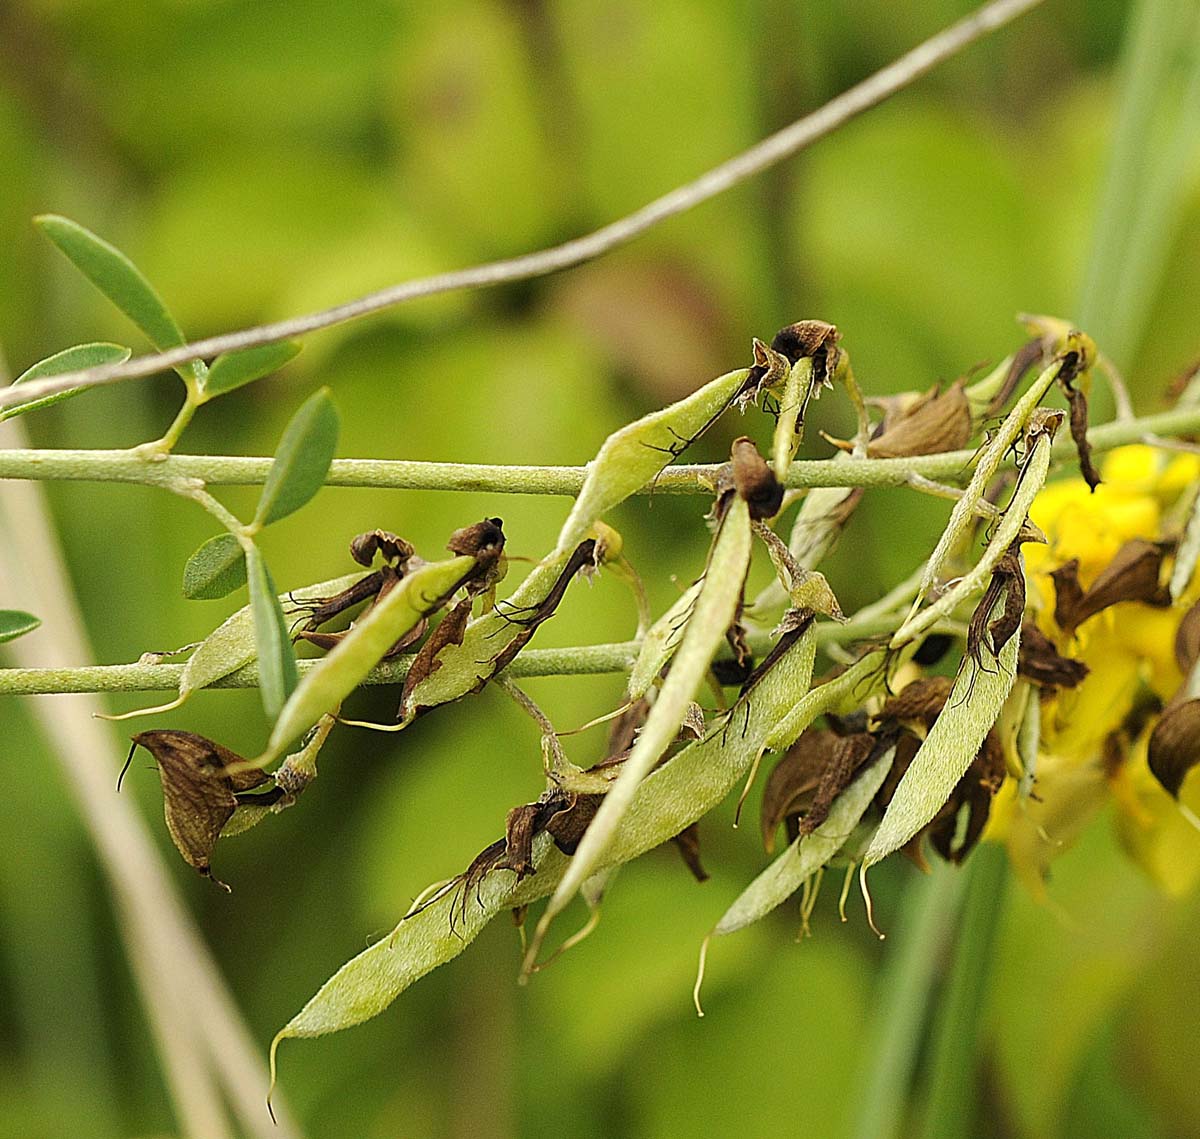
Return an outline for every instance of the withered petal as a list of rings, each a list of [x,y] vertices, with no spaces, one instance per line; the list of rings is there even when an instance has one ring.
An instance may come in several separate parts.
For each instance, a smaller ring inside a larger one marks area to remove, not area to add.
[[[709,877],[701,862],[700,855],[699,828],[698,823],[693,823],[671,840],[678,850],[685,863],[698,883],[707,881]]]
[[[761,806],[760,817],[763,844],[768,854],[774,852],[778,826],[787,817],[799,814],[803,806],[816,790],[823,772],[830,762],[837,737],[834,733],[825,729],[810,728],[802,733],[795,743],[776,764],[766,782]]]
[[[442,619],[414,658],[405,679],[401,699],[401,709],[406,709],[414,689],[441,667],[437,657],[442,651],[451,645],[461,645],[472,610],[472,599],[468,597],[459,601]]]
[[[1033,621],[1028,621],[1023,625],[1018,660],[1018,674],[1045,689],[1062,688],[1075,688],[1089,673],[1089,667],[1081,661],[1062,656],[1050,640]]]
[[[920,678],[909,683],[898,695],[890,697],[885,703],[878,718],[882,721],[893,721],[899,723],[917,721],[923,723],[927,729],[931,726],[947,700],[953,686],[953,679],[945,676],[932,676]]]
[[[1200,699],[1191,699],[1170,706],[1163,712],[1150,737],[1148,749],[1149,768],[1164,789],[1174,797],[1178,797],[1179,790],[1188,772],[1200,762]]]
[[[1174,647],[1175,657],[1181,671],[1185,676],[1190,673],[1200,655],[1200,600],[1190,607],[1181,620],[1176,632]]]
[[[237,806],[236,792],[249,790],[269,781],[270,777],[261,770],[253,769],[230,774],[227,768],[243,762],[243,758],[225,747],[197,734],[179,730],[145,731],[133,737],[133,742],[151,753],[158,767],[164,794],[164,812],[168,829],[174,843],[186,861],[204,876],[211,876],[210,857],[222,829],[232,816]]]
[[[923,399],[900,416],[885,423],[883,432],[869,443],[868,452],[871,457],[886,458],[922,455],[961,449],[970,441],[972,427],[970,409],[963,380],[958,380],[944,392]]]
[[[365,567],[370,567],[377,552],[382,555],[385,563],[402,567],[411,559],[415,552],[413,546],[398,535],[382,529],[376,529],[358,535],[351,541],[350,550],[353,560]]]
[[[1078,580],[1078,561],[1074,559],[1051,573],[1056,589],[1055,620],[1064,631],[1072,632],[1086,620],[1114,604],[1130,601],[1137,601],[1160,607],[1170,604],[1169,594],[1160,584],[1159,578],[1164,551],[1160,544],[1142,539],[1131,539],[1122,545],[1113,559],[1085,592],[1081,590]]]
[[[731,472],[734,486],[737,492],[749,505],[751,518],[755,520],[769,519],[777,514],[782,504],[784,489],[770,466],[759,452],[753,441],[745,435],[735,440],[731,447]]]

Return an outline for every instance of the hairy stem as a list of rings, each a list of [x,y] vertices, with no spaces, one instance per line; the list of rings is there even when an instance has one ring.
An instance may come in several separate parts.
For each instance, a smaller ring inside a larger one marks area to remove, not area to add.
[[[0,479],[118,482],[170,487],[174,479],[198,479],[208,486],[264,484],[273,459],[265,457],[172,455],[151,464],[123,450],[58,450],[0,449]],[[325,483],[329,486],[573,496],[580,491],[587,470],[582,466],[538,466],[449,463],[378,459],[334,459]],[[914,475],[945,481],[966,480],[977,453],[972,449],[902,458],[805,460],[792,463],[785,483],[790,488],[906,486]],[[1087,438],[1096,452],[1160,437],[1200,431],[1200,407],[1192,406],[1130,420],[1107,423],[1090,430]],[[639,493],[710,494],[717,465],[670,466]],[[1052,451],[1055,461],[1069,461],[1075,453],[1071,439],[1063,437]]]
[[[184,664],[149,661],[128,664],[66,668],[0,669],[0,695],[27,695],[84,692],[124,692],[177,690]],[[625,672],[633,666],[640,648],[639,640],[623,642],[522,651],[504,672],[514,678],[562,675],[596,675]],[[843,625],[827,623],[817,627],[817,645],[843,644],[893,632],[903,618],[903,613],[872,614],[865,620],[854,619]],[[402,683],[412,660],[396,659],[379,663],[362,682],[367,685]],[[254,662],[213,683],[212,688],[227,689],[253,688],[258,686],[258,668]],[[751,648],[758,654],[765,654],[771,647],[767,637],[750,637]],[[297,661],[301,677],[320,663],[316,660]],[[933,631],[957,633],[961,626],[942,622]]]

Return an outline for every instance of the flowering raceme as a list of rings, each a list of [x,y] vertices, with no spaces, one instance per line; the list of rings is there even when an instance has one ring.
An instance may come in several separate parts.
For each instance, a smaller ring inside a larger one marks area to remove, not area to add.
[[[1022,733],[1036,758],[1025,779],[1009,779],[998,794],[986,837],[1006,843],[1014,868],[1036,895],[1043,897],[1050,864],[1110,800],[1117,806],[1116,829],[1126,850],[1160,887],[1175,895],[1188,890],[1200,875],[1200,835],[1195,815],[1200,808],[1200,781],[1183,778],[1197,759],[1195,733],[1188,730],[1197,693],[1188,691],[1188,674],[1196,671],[1193,629],[1200,616],[1200,579],[1182,567],[1174,574],[1175,600],[1161,581],[1172,576],[1179,534],[1195,499],[1200,459],[1190,454],[1172,456],[1149,446],[1133,445],[1114,451],[1103,465],[1103,482],[1092,492],[1082,478],[1054,481],[1039,494],[1029,516],[1046,534],[1047,545],[1029,544],[1024,552],[1033,622],[1060,655],[1079,664],[1076,683],[1037,685],[1022,679],[1010,703],[1010,740]],[[1151,761],[1152,736],[1159,762]]]

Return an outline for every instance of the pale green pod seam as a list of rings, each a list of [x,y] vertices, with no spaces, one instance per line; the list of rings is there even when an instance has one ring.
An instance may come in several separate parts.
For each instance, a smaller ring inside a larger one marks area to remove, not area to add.
[[[841,674],[807,693],[772,728],[767,737],[765,745],[766,750],[779,751],[790,747],[804,730],[814,722],[817,717],[836,708],[839,703],[849,698],[859,705],[878,688],[883,687],[886,656],[885,650],[875,650],[866,654]]]
[[[746,927],[764,916],[790,897],[808,877],[827,864],[842,848],[855,830],[890,770],[895,751],[894,747],[879,757],[840,794],[833,804],[825,821],[809,834],[800,836],[743,891],[722,917],[712,932],[719,937]]]
[[[1020,533],[1034,500],[1044,484],[1050,467],[1052,436],[1043,432],[1036,439],[1011,500],[991,540],[976,565],[933,604],[909,617],[894,634],[890,643],[893,649],[919,638],[939,620],[953,612],[964,600],[984,589],[997,563]]]
[[[1198,491],[1191,506],[1183,535],[1177,550],[1169,582],[1169,594],[1172,602],[1177,604],[1189,585],[1200,561],[1200,491]]]
[[[703,584],[703,578],[688,588],[667,611],[647,632],[643,640],[636,660],[631,671],[627,689],[629,701],[635,701],[643,697],[657,679],[663,667],[668,663],[682,639],[688,617]]]
[[[801,358],[792,365],[779,398],[779,411],[774,430],[772,448],[772,464],[775,475],[781,482],[785,479],[793,457],[803,437],[803,425],[802,414],[810,397],[813,383],[813,358],[807,356]]]
[[[863,861],[869,867],[901,847],[926,826],[943,807],[982,745],[1015,681],[1020,638],[1019,628],[995,657],[982,646],[979,652],[991,658],[986,665],[969,654],[964,658],[947,701],[900,782]],[[1008,588],[988,613],[989,622],[1003,612]]]
[[[974,522],[977,504],[1013,442],[1025,427],[1030,417],[1060,373],[1064,361],[1054,360],[1034,381],[1014,406],[993,437],[981,450],[970,480],[954,507],[946,527],[928,561],[914,607],[918,605],[933,584],[956,543]]]
[[[518,884],[506,871],[487,874],[463,913],[456,908],[453,930],[449,918],[456,901],[452,893],[401,922],[395,930],[342,966],[276,1036],[271,1051],[273,1072],[277,1045],[288,1037],[312,1037],[350,1027],[380,1013],[415,980],[462,952],[489,920],[508,909],[530,903],[551,893],[571,861],[544,834],[535,840],[533,854],[536,872]],[[815,651],[815,632],[810,627],[751,691],[735,703],[725,722],[679,752],[642,782],[632,805],[602,860],[604,867],[623,864],[670,839],[716,806],[745,774],[762,747],[769,730],[808,688]]]
[[[281,753],[286,746],[337,706],[357,687],[393,644],[453,593],[476,565],[473,557],[461,556],[439,562],[427,564],[407,575],[357,621],[342,640],[304,677],[278,716],[263,760],[268,761]]]
[[[573,856],[570,867],[552,898],[537,928],[542,935],[551,919],[569,903],[585,879],[600,866],[600,859],[641,784],[675,738],[685,714],[735,616],[749,564],[752,540],[749,509],[744,499],[735,496],[720,524],[701,588],[669,672],[617,780],[604,799]],[[537,951],[536,935],[530,953]]]
[[[256,656],[251,609],[248,605],[235,612],[220,625],[199,645],[185,664],[180,677],[180,698],[185,698],[194,691],[212,684],[254,660]],[[366,575],[361,571],[300,588],[278,597],[285,613],[296,610],[293,603],[334,596]]]
[[[469,622],[460,645],[449,644],[437,657],[438,668],[413,689],[407,701],[409,708],[429,708],[454,701],[475,690],[481,682],[491,676],[489,665],[524,629],[496,611],[492,610]],[[569,555],[556,552],[545,558],[534,567],[510,597],[499,603],[508,613],[535,608],[545,600],[556,581]],[[402,723],[411,722],[412,716],[408,710]]]
[[[689,396],[667,407],[651,413],[611,434],[588,466],[584,484],[559,535],[557,553],[565,556],[584,538],[592,526],[601,516],[645,486],[671,462],[682,445],[696,437],[732,402],[749,374],[749,369],[738,369],[711,381]]]

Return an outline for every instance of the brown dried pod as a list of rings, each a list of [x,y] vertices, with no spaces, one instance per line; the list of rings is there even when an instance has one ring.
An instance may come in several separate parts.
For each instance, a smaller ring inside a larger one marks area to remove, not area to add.
[[[270,776],[257,768],[229,774],[227,768],[243,763],[243,757],[205,737],[183,730],[154,730],[132,736],[134,748],[141,746],[150,752],[158,766],[164,794],[164,813],[171,838],[185,860],[202,875],[211,878],[210,858],[218,837],[238,806],[237,794],[270,782]]]
[[[1042,689],[1075,688],[1089,673],[1089,667],[1081,661],[1062,656],[1050,640],[1032,620],[1023,624],[1018,659],[1018,675],[1036,684]]]
[[[1192,699],[1173,704],[1163,712],[1151,734],[1148,746],[1148,762],[1150,770],[1168,793],[1177,798],[1182,784],[1188,772],[1200,762],[1200,699]]]
[[[351,542],[349,551],[354,561],[365,567],[371,566],[377,553],[381,555],[385,564],[403,569],[415,552],[411,544],[393,533],[380,529],[377,529],[357,535]]]

